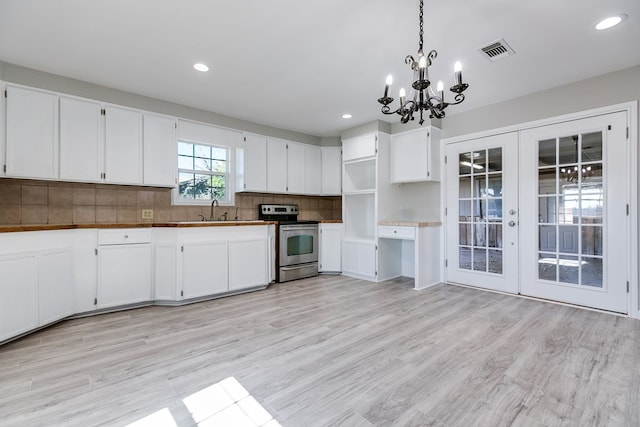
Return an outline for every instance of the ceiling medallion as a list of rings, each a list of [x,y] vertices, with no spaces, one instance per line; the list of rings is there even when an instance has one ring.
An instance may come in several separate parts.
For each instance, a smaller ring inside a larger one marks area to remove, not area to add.
[[[444,95],[444,86],[441,80],[436,87],[437,93],[430,87],[431,83],[429,79],[428,67],[432,65],[432,61],[437,57],[437,52],[433,49],[425,56],[423,52],[423,0],[419,2],[419,47],[417,60],[410,55],[405,58],[405,62],[415,74],[411,92],[408,101],[404,88],[400,88],[399,95],[400,107],[393,111],[389,105],[393,102],[394,98],[388,96],[389,87],[392,83],[392,75],[387,76],[383,97],[377,100],[382,106],[381,111],[385,114],[400,114],[402,124],[414,119],[414,113],[419,112],[420,116],[419,125],[424,124],[423,112],[427,109],[430,118],[436,118],[440,119],[445,117],[445,109],[450,105],[456,105],[462,103],[465,98],[463,92],[470,86],[462,81],[461,66],[460,62],[456,62],[454,69],[455,79],[455,85],[449,89],[455,94],[453,102],[446,102]]]

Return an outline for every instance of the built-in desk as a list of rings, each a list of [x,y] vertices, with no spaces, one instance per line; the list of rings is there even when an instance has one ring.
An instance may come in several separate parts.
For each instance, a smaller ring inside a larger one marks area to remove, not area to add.
[[[440,283],[440,232],[442,223],[440,221],[420,222],[394,221],[383,221],[378,223],[378,243],[380,254],[378,265],[378,280],[385,280],[401,276],[414,278],[415,284],[414,288],[420,290]]]

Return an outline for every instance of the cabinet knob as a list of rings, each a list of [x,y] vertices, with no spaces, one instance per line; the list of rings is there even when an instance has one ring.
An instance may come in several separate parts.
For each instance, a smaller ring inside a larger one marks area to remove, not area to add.
[[[130,237],[128,235],[124,235],[125,240],[126,239]]]
[[[397,230],[392,231],[395,233],[393,234],[397,233]]]

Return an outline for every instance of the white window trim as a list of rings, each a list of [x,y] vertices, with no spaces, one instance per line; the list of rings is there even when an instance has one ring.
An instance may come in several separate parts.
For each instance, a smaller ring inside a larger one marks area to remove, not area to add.
[[[203,141],[198,141],[185,138],[180,138],[176,141],[202,145],[206,145],[226,149],[228,154],[227,165],[227,186],[226,190],[227,196],[227,200],[219,200],[219,206],[235,206],[235,148],[230,146]],[[182,206],[208,206],[212,204],[213,200],[186,199],[180,198],[178,185],[172,189],[172,204]],[[176,153],[175,151],[177,177],[179,177],[180,170],[177,166],[178,154],[178,144],[176,144]]]

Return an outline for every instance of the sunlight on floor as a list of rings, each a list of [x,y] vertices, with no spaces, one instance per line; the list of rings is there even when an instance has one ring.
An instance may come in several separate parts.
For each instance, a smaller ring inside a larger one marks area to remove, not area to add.
[[[189,411],[194,422],[200,427],[221,426],[246,427],[282,427],[265,408],[233,377],[230,377],[197,392],[183,399],[183,403]],[[165,408],[131,424],[126,427],[178,427],[168,408]]]

